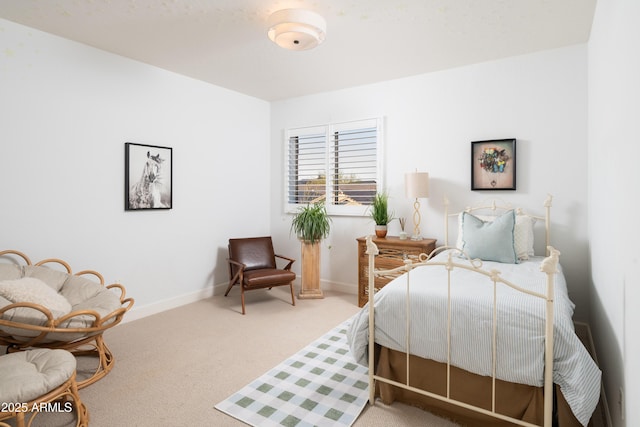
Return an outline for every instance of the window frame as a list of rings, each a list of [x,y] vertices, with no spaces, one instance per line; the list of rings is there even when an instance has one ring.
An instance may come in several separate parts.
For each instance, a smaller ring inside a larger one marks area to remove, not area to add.
[[[324,158],[325,194],[331,194],[333,189],[333,180],[327,179],[331,174],[333,163],[331,157],[333,153],[332,146],[334,142],[334,132],[342,132],[361,129],[375,128],[376,136],[376,169],[375,174],[376,192],[382,192],[385,187],[384,150],[384,134],[383,117],[372,118],[331,123],[320,125],[291,128],[284,130],[284,161],[283,170],[284,186],[283,190],[284,200],[284,213],[296,213],[303,203],[289,203],[290,150],[290,141],[292,137],[315,135],[324,135]],[[340,205],[328,202],[325,196],[324,204],[329,216],[368,216],[370,204],[354,205]]]

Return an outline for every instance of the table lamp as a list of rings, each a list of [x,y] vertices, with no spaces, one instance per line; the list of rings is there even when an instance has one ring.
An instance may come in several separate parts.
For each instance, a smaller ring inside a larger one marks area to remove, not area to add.
[[[420,231],[420,222],[421,218],[420,211],[420,198],[427,198],[429,194],[429,174],[425,172],[419,172],[414,172],[405,174],[405,184],[406,196],[409,198],[414,198],[414,212],[413,216],[414,226],[414,232],[411,238],[413,240],[423,240]]]

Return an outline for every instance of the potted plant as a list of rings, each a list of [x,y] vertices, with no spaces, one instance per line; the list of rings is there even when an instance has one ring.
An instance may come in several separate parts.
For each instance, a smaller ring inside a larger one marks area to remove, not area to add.
[[[326,207],[321,203],[316,203],[300,208],[293,218],[291,226],[291,230],[300,239],[302,247],[302,268],[301,287],[299,298],[303,299],[308,298],[323,298],[323,294],[320,288],[320,242],[329,235],[331,220],[326,210]]]
[[[387,226],[393,219],[393,213],[388,211],[388,195],[385,193],[376,193],[370,211],[371,216],[376,225],[375,232],[376,230],[376,236],[382,238],[386,236],[387,232]]]

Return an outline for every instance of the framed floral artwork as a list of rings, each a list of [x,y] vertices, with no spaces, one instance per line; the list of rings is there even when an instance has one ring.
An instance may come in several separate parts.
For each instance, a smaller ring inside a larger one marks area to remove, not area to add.
[[[475,141],[471,143],[471,190],[516,190],[516,138],[504,139],[481,141]]]

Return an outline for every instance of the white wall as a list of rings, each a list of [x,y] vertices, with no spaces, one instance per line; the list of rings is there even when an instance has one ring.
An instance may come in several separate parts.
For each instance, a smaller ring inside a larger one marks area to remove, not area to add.
[[[634,0],[599,1],[591,39],[587,46],[571,47],[270,104],[5,21],[0,19],[0,183],[3,197],[0,206],[0,248],[20,249],[35,259],[62,257],[77,269],[96,268],[111,282],[119,279],[138,302],[132,318],[210,294],[212,286],[226,283],[226,242],[229,237],[272,233],[279,253],[299,253],[299,243],[289,234],[290,216],[283,214],[283,132],[285,128],[384,115],[388,188],[396,214],[411,218],[412,203],[403,196],[403,173],[416,169],[431,172],[432,196],[423,203],[423,234],[442,240],[442,197],[446,192],[455,207],[496,194],[538,212],[547,193],[554,194],[554,243],[561,251],[572,297],[577,304],[576,319],[591,319],[615,426],[640,425],[640,379],[638,329],[638,258],[633,244],[640,239],[629,205],[637,200],[638,166],[637,121],[640,95],[639,30],[640,4]],[[174,147],[174,209],[155,212],[123,212],[124,145],[126,141]],[[469,141],[505,137],[517,137],[518,188],[516,192],[469,192]],[[337,217],[323,251],[322,276],[326,285],[356,291],[356,237],[373,232],[369,218]],[[625,387],[627,413],[624,421],[617,408],[618,388]],[[267,207],[257,215],[247,209],[247,194],[255,206]],[[399,232],[395,221],[390,233]]]
[[[640,18],[640,3],[635,0],[612,0],[598,2],[588,50],[589,136],[589,222],[588,231],[593,291],[591,297],[592,326],[600,362],[604,372],[603,380],[614,426],[640,426],[640,346],[639,336],[640,313],[637,306],[640,301],[638,251],[634,244],[640,240],[640,231],[635,216],[637,212],[640,150],[638,142],[638,120],[640,113],[640,27],[636,24]],[[621,388],[625,390],[626,416],[622,417],[618,394]]]
[[[269,206],[270,198],[269,174],[269,103],[155,68],[0,19],[0,163],[1,202],[0,217],[0,249],[20,249],[36,261],[53,256],[66,260],[77,270],[91,268],[100,271],[110,283],[120,279],[134,299],[140,315],[210,294],[212,286],[229,280],[225,261],[227,238],[269,233],[270,220],[268,207],[257,215],[247,209],[247,196],[255,206]],[[132,142],[173,147],[173,210],[124,212],[124,142]]]
[[[454,208],[460,209],[472,202],[490,197],[500,197],[538,213],[543,213],[542,204],[548,192],[554,196],[552,215],[554,243],[562,253],[562,263],[566,271],[571,296],[577,305],[576,318],[586,319],[588,315],[587,232],[586,212],[587,178],[587,104],[586,45],[570,47],[355,88],[272,103],[272,180],[274,184],[272,211],[272,228],[274,235],[287,236],[290,253],[300,253],[295,237],[288,235],[291,217],[283,213],[283,130],[287,128],[379,116],[385,116],[386,174],[391,206],[398,215],[406,216],[411,227],[413,203],[404,197],[404,173],[417,170],[430,172],[431,196],[422,202],[422,234],[443,241],[443,195],[447,194]],[[517,191],[470,192],[470,142],[476,140],[517,137]],[[373,232],[373,223],[369,218],[337,217],[333,219],[333,229],[323,251],[321,275],[327,285],[355,289],[357,278],[356,238]],[[391,224],[391,234],[398,234],[399,228],[397,221]],[[543,244],[540,238],[538,248],[542,251]]]

